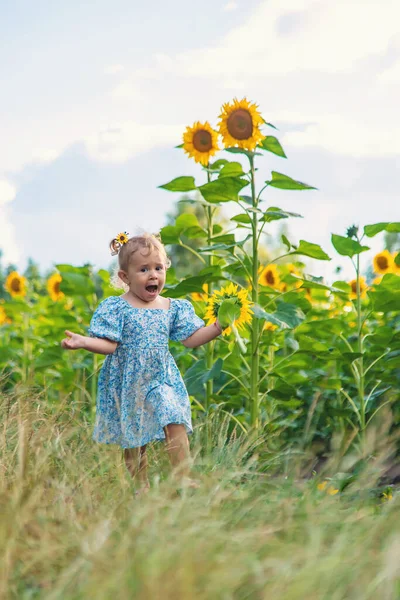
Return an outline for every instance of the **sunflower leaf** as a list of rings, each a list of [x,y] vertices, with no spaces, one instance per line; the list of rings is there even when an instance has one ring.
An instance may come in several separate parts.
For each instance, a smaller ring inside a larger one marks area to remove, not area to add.
[[[228,177],[240,177],[244,175],[245,174],[243,170],[242,165],[238,162],[227,162],[220,171],[219,176],[219,178]]]
[[[283,210],[277,207],[269,207],[260,220],[262,222],[269,222],[290,217],[294,217],[303,218],[300,214],[292,212],[283,211]]]
[[[231,217],[231,221],[234,221],[238,223],[243,223],[247,224],[251,223],[251,219],[249,215],[246,213],[242,213],[237,215],[236,215],[233,217]]]
[[[273,187],[280,189],[295,190],[318,189],[302,182],[297,181],[286,175],[273,171],[272,172],[272,181],[266,181],[266,183]]]
[[[364,233],[369,237],[373,237],[382,231],[386,231],[391,232],[400,233],[400,222],[391,222],[393,223],[385,222],[374,224],[364,226]]]
[[[289,253],[289,255],[293,255],[298,254],[306,256],[320,260],[332,260],[322,249],[319,245],[302,240],[301,239],[299,245],[296,250]]]
[[[211,203],[217,203],[233,201],[238,202],[238,194],[241,189],[249,185],[249,181],[243,179],[239,177],[224,177],[203,185],[197,188],[201,193],[205,200]]]
[[[240,317],[240,305],[236,302],[234,298],[230,298],[222,301],[219,307],[218,312],[218,320],[222,328],[226,328],[232,325],[232,323]]]
[[[291,245],[287,237],[283,234],[282,233],[281,239],[284,245],[287,247],[288,251],[290,251],[291,247]]]
[[[339,254],[346,256],[352,257],[370,249],[368,246],[363,246],[357,241],[350,238],[334,234],[332,234],[331,240],[334,247]]]
[[[223,360],[219,357],[209,371],[203,358],[194,363],[185,373],[184,378],[189,394],[194,395],[202,394],[204,384],[211,379],[218,379],[220,376],[223,364]]]
[[[194,178],[191,176],[183,176],[176,178],[165,184],[157,187],[164,189],[168,191],[181,192],[185,192],[195,190],[196,186]]]
[[[279,141],[276,137],[272,136],[266,136],[263,140],[258,146],[264,150],[272,153],[283,158],[287,158],[287,157]]]

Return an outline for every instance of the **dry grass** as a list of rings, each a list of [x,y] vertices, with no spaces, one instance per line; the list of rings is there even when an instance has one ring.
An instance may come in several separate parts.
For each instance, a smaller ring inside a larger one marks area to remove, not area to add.
[[[354,484],[341,494],[330,496],[317,490],[315,481],[295,482],[289,477],[273,477],[259,472],[260,460],[255,451],[257,444],[235,437],[226,443],[226,423],[217,419],[212,424],[212,450],[207,454],[196,449],[204,432],[198,431],[192,443],[196,455],[195,468],[202,483],[199,491],[181,489],[179,495],[169,477],[169,468],[161,445],[155,445],[150,451],[152,487],[149,496],[136,500],[118,449],[95,445],[91,440],[91,426],[81,418],[78,405],[47,406],[38,399],[20,392],[17,397],[1,396],[1,444],[0,593],[2,598],[31,599],[161,600],[194,599],[231,600],[283,598],[287,600],[400,598],[400,529],[397,498],[381,504]],[[281,458],[271,457],[276,465]]]

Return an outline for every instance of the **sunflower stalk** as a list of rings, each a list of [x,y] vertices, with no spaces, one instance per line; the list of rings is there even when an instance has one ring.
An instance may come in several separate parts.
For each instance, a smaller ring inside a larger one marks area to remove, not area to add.
[[[207,244],[210,248],[213,232],[213,212],[211,206],[204,206],[207,222]],[[214,342],[211,342],[205,346],[207,371],[211,371],[214,360]],[[211,378],[206,383],[206,388],[205,409],[207,414],[212,401],[213,391],[213,379]],[[207,266],[211,267],[213,264],[213,255],[209,254],[207,257]],[[213,291],[211,281],[208,285],[208,294],[211,295]],[[207,171],[207,180],[209,184],[211,180],[211,175],[209,171]]]
[[[256,430],[259,426],[259,319],[252,319],[251,330],[251,424]],[[252,219],[252,266],[253,270],[252,277],[252,301],[256,306],[258,303],[258,217],[257,212],[253,212]],[[251,185],[251,195],[253,208],[257,208],[258,201],[255,189],[255,179],[254,156],[250,154],[249,159],[250,163]]]

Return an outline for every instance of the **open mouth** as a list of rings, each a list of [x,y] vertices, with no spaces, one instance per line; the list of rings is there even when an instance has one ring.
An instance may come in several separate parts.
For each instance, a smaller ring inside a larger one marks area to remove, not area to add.
[[[146,286],[146,291],[150,292],[148,293],[153,293],[157,292],[158,288],[158,286],[156,285],[150,285]]]

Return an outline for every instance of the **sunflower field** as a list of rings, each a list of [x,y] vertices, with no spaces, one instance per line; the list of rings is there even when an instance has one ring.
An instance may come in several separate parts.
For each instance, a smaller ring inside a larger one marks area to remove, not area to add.
[[[263,235],[272,221],[297,218],[302,216],[266,203],[268,187],[314,194],[315,187],[274,171],[265,178],[261,189],[256,189],[256,171],[261,173],[264,154],[271,153],[283,158],[287,157],[277,137],[261,132],[276,129],[264,120],[253,102],[235,100],[222,106],[217,130],[208,123],[196,122],[183,133],[183,150],[202,167],[205,181],[197,183],[192,176],[178,176],[159,187],[167,191],[184,194],[183,200],[204,212],[201,222],[192,211],[181,212],[173,224],[163,227],[160,234],[167,248],[180,247],[187,255],[187,265],[195,255],[202,268],[178,279],[173,267],[168,272],[165,296],[191,298],[198,314],[211,324],[218,316],[224,327],[222,338],[193,353],[177,345],[173,350],[192,399],[194,416],[200,421],[217,409],[230,416],[232,427],[268,434],[272,447],[304,445],[324,453],[339,436],[344,446],[350,437],[363,453],[366,431],[383,407],[392,415],[394,429],[399,419],[400,365],[400,253],[384,250],[375,256],[372,265],[363,264],[362,253],[369,249],[367,240],[383,232],[400,234],[400,223],[378,223],[349,228],[346,235],[331,234],[334,250],[354,264],[354,278],[350,281],[336,281],[331,285],[307,273],[302,260],[327,261],[331,258],[319,245],[303,240],[295,244],[282,234],[282,253],[266,263],[259,259]],[[5,390],[20,386],[42,391],[50,403],[59,403],[67,395],[83,403],[88,416],[93,413],[96,390],[96,379],[102,358],[96,355],[62,352],[59,342],[65,329],[86,331],[92,314],[100,299],[120,293],[111,286],[109,271],[60,264],[47,281],[32,281],[15,271],[9,272],[4,282],[0,303],[0,362]],[[236,203],[237,213],[224,226],[216,214],[225,203]],[[233,158],[214,158],[223,150]],[[369,267],[369,281],[364,274]]]
[[[381,222],[349,227],[344,235],[332,233],[332,248],[353,265],[353,279],[330,282],[308,273],[306,264],[332,260],[332,254],[311,241],[294,242],[281,233],[280,252],[270,253],[264,241],[269,225],[276,221],[294,221],[302,215],[268,204],[268,188],[315,194],[317,188],[278,171],[267,172],[264,163],[268,153],[287,158],[273,125],[263,119],[256,105],[245,99],[224,103],[216,127],[198,121],[186,128],[180,148],[201,167],[202,181],[178,174],[159,188],[179,195],[180,213],[159,232],[172,258],[179,251],[181,269],[168,268],[164,296],[190,299],[198,315],[211,325],[218,317],[224,333],[213,342],[194,351],[172,342],[171,348],[190,395],[197,441],[211,479],[217,467],[220,487],[238,480],[244,485],[256,474],[276,478],[288,473],[312,483],[292,491],[270,484],[271,513],[264,513],[261,504],[249,520],[259,532],[270,518],[272,530],[280,527],[270,515],[277,514],[293,524],[296,511],[312,504],[310,520],[323,518],[317,502],[330,503],[350,489],[351,501],[359,502],[360,488],[351,487],[357,477],[363,477],[362,489],[374,489],[381,503],[392,499],[400,474],[389,475],[398,465],[400,424],[400,252],[400,222]],[[62,498],[64,512],[48,525],[56,537],[56,522],[65,523],[73,494],[80,494],[82,520],[79,511],[73,517],[81,530],[92,518],[91,506],[101,506],[101,487],[81,472],[80,456],[86,456],[82,439],[93,422],[98,374],[103,356],[81,352],[66,352],[59,346],[65,330],[86,334],[94,310],[103,298],[121,293],[112,286],[112,270],[58,263],[49,278],[31,270],[22,274],[10,268],[0,272],[0,367],[4,448],[10,448],[4,470],[14,478],[7,515],[33,500],[28,489],[40,472],[42,490],[56,503]],[[118,579],[103,579],[104,569],[85,570],[93,551],[89,541],[81,542],[65,525],[64,534],[72,537],[59,559],[51,557],[51,575],[39,558],[17,558],[17,542],[7,550],[4,561],[4,581],[12,582],[15,597],[42,597],[48,579],[58,582],[58,597],[109,597],[115,593]],[[182,597],[256,598],[265,596],[246,595],[247,586],[257,591],[258,579],[243,567],[242,579],[229,578],[222,584],[234,594],[223,596],[219,585],[204,593],[182,575]],[[314,597],[302,578],[314,568],[312,563],[296,567],[296,587],[286,587],[279,576],[268,579],[271,593],[290,593],[292,598]],[[140,558],[148,570],[139,587],[125,570],[127,597],[134,588],[140,598],[157,597],[150,585],[154,572],[144,555]],[[372,237],[391,236],[395,243],[375,255],[371,264],[362,259]],[[117,476],[107,457],[91,456],[91,474],[99,470],[114,483]],[[17,512],[28,530],[29,548],[42,536],[28,518]],[[238,491],[257,505],[263,480],[258,478],[253,488]],[[105,515],[101,531],[93,521],[97,544],[106,544],[108,521]],[[78,596],[70,587],[71,575],[84,574]],[[7,538],[20,541],[20,525],[15,521],[15,531],[4,530]],[[349,572],[342,570],[347,592],[355,584]],[[237,209],[230,219],[220,217],[226,204]],[[232,496],[230,523],[234,522],[234,508],[242,496]],[[28,477],[29,451],[38,457]],[[147,522],[155,517],[143,509],[137,518]],[[213,534],[203,540],[212,557]],[[337,581],[324,581],[331,598]],[[52,423],[51,435],[42,431],[45,419]],[[184,562],[184,551],[176,546],[175,555]],[[62,463],[62,488],[55,472]],[[71,563],[71,556],[83,552],[84,558]],[[195,506],[199,516],[209,500]],[[339,505],[328,504],[341,520]],[[136,522],[140,534],[144,548],[148,540]],[[37,524],[43,516],[37,499]],[[130,548],[120,529],[115,534]],[[339,552],[334,555],[342,565],[347,564]],[[186,552],[194,542],[188,532]],[[122,565],[122,555],[116,553],[115,564]],[[327,538],[335,535],[326,522]],[[381,589],[379,572],[374,590]],[[164,597],[176,597],[172,588]],[[367,571],[372,567],[358,558]],[[325,572],[322,566],[314,581]],[[169,530],[165,521],[159,530]]]

